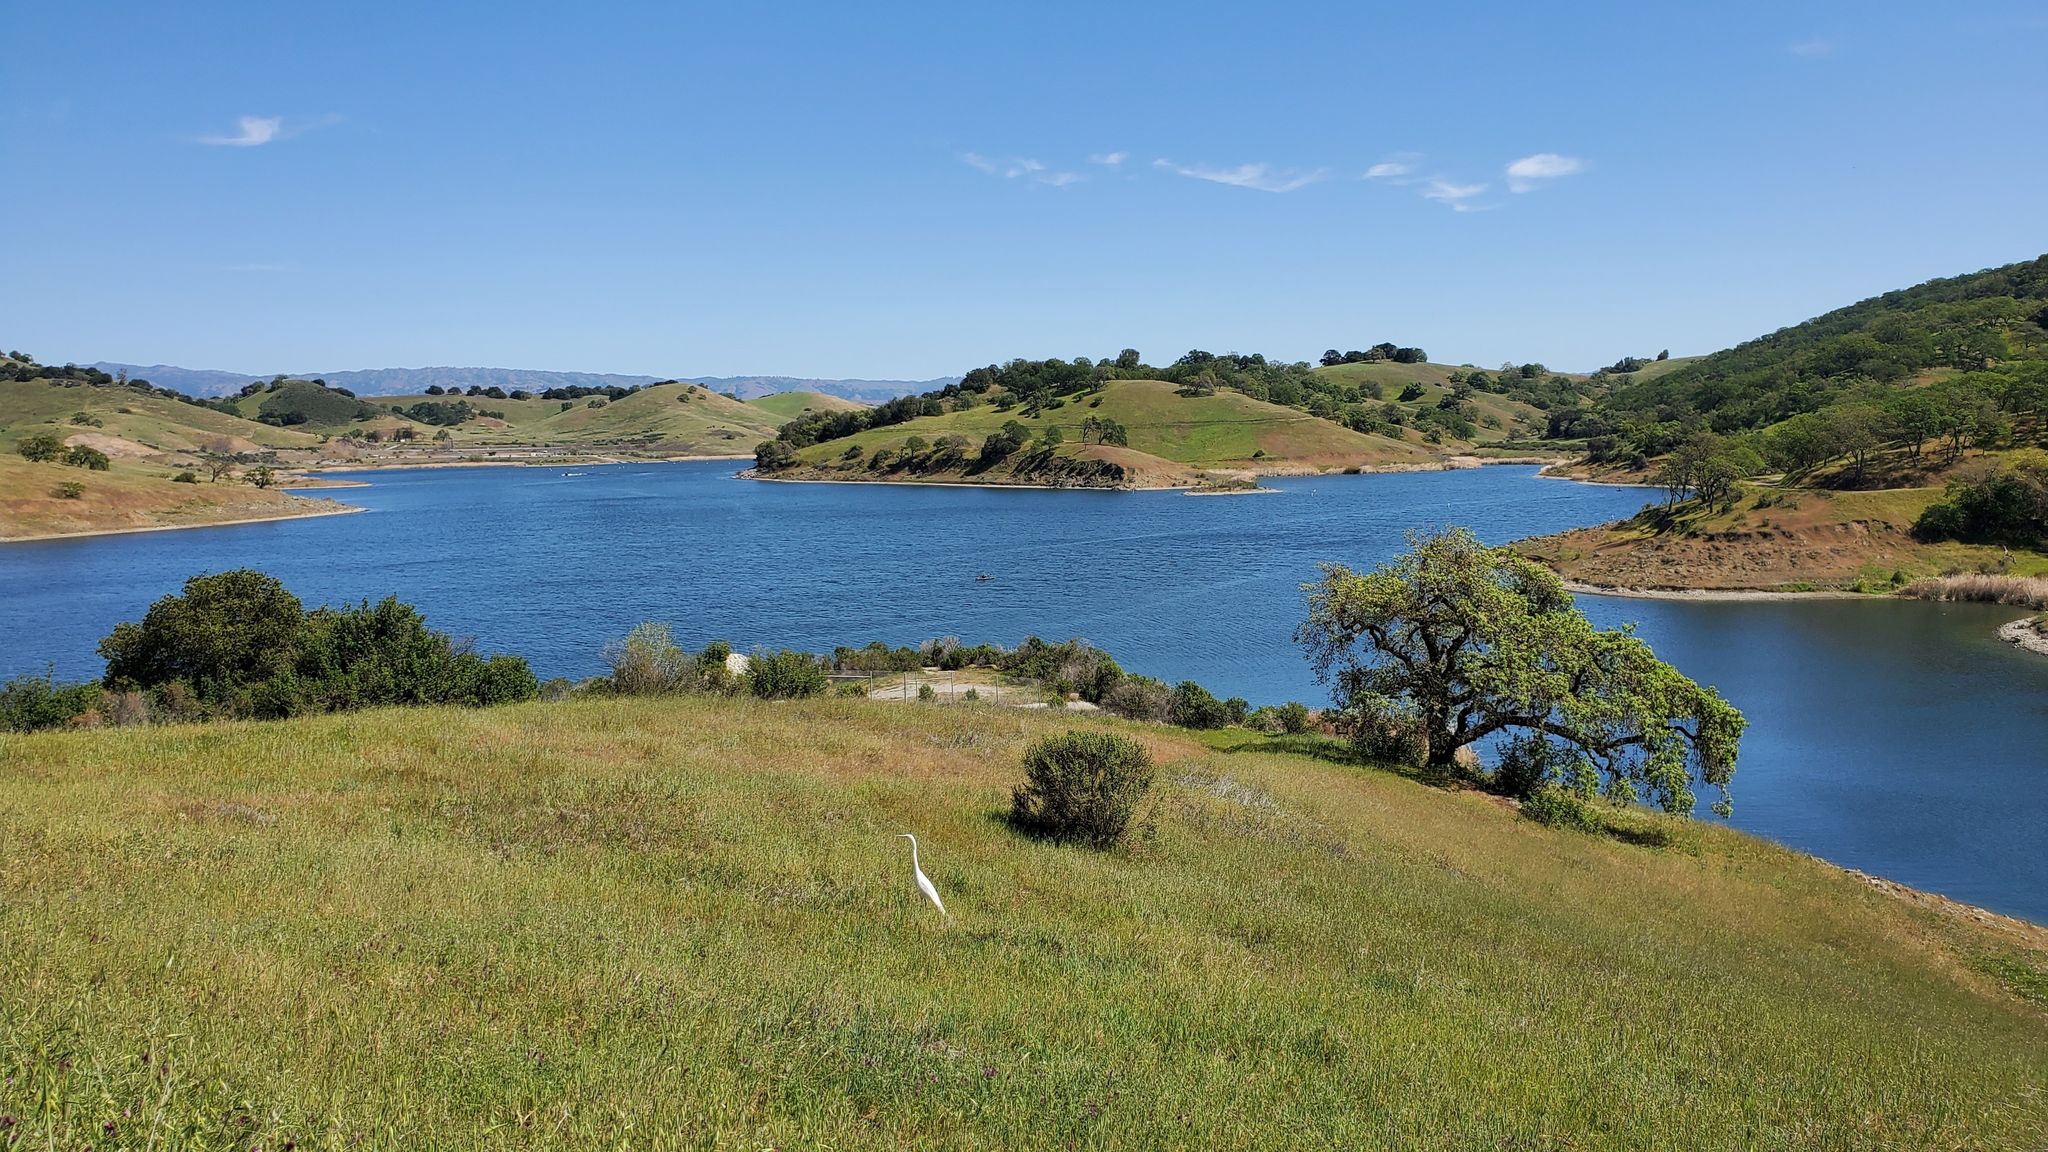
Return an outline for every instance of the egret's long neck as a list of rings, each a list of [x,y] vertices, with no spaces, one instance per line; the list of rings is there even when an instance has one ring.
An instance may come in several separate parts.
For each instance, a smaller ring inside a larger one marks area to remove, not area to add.
[[[905,837],[910,840],[912,848],[914,870],[919,869],[918,852],[917,843],[914,837]]]

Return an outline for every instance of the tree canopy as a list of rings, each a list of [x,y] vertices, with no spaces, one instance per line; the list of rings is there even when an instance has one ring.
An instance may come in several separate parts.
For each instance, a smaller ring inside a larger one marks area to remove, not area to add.
[[[1498,734],[1520,733],[1553,742],[1564,751],[1561,783],[1600,788],[1615,802],[1642,801],[1679,814],[1693,809],[1695,782],[1718,791],[1714,810],[1726,815],[1744,717],[1710,688],[1703,688],[1660,659],[1630,629],[1596,630],[1554,573],[1506,549],[1486,547],[1462,528],[1411,541],[1411,551],[1368,573],[1328,564],[1320,580],[1307,586],[1309,613],[1296,638],[1361,739],[1396,724],[1412,732],[1424,767],[1446,775],[1457,771],[1458,752]]]

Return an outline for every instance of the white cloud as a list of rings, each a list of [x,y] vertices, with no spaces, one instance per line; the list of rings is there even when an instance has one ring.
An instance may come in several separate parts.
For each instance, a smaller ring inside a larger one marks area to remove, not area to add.
[[[966,152],[961,155],[962,161],[979,171],[1008,179],[1027,178],[1035,182],[1061,188],[1086,178],[1077,172],[1049,171],[1042,162],[1028,158],[994,159],[975,152]]]
[[[1368,168],[1364,175],[1365,179],[1394,181],[1411,176],[1414,171],[1414,165],[1407,161],[1394,160],[1377,163]]]
[[[238,121],[239,132],[232,136],[209,135],[199,137],[199,143],[218,146],[251,147],[263,145],[281,138],[283,121],[281,117],[242,116]]]
[[[1483,183],[1458,185],[1438,176],[1427,181],[1420,193],[1423,197],[1446,205],[1459,212],[1481,211],[1482,206],[1471,201],[1487,191],[1489,184]]]
[[[1119,150],[1111,152],[1091,155],[1088,159],[1090,163],[1104,166],[1115,167],[1124,163],[1129,157],[1128,151]]]
[[[1808,58],[1821,58],[1833,56],[1837,47],[1833,42],[1823,39],[1812,39],[1788,45],[1786,51],[1793,55]]]
[[[1510,191],[1516,193],[1528,192],[1546,181],[1577,174],[1584,169],[1583,161],[1554,153],[1538,153],[1512,161],[1506,168],[1507,183]]]
[[[1234,168],[1220,169],[1198,165],[1182,166],[1163,158],[1154,161],[1154,167],[1188,177],[1217,183],[1275,193],[1292,192],[1324,178],[1326,169],[1303,172],[1296,170],[1274,169],[1263,163],[1247,163]]]

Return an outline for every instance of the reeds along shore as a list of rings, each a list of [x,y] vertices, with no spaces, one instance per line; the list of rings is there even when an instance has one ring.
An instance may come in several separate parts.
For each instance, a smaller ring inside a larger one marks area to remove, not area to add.
[[[1902,595],[1925,600],[1983,602],[2040,610],[2048,609],[2048,578],[2010,576],[1978,573],[1926,578],[1914,581],[1901,590]]]

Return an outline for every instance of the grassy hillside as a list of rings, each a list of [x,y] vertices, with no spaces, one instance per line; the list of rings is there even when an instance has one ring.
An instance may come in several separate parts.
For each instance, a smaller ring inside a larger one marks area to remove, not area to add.
[[[1064,441],[1053,453],[1059,460],[1102,460],[1120,464],[1142,484],[1192,483],[1206,469],[1310,473],[1347,467],[1426,466],[1437,458],[1431,451],[1385,437],[1362,434],[1294,409],[1262,402],[1229,390],[1206,396],[1180,396],[1172,382],[1157,380],[1117,380],[1091,392],[1065,398],[1027,418],[1018,410],[985,405],[919,418],[816,444],[798,454],[811,475],[856,479],[1022,479],[1013,470],[1017,461],[982,472],[972,461],[984,439],[1013,420],[1025,427],[1037,443],[1047,428],[1059,427]],[[906,475],[899,469],[873,467],[878,452],[902,460],[913,437],[934,445],[947,436],[964,436],[971,445],[961,466]],[[1083,446],[1083,423],[1090,418],[1113,420],[1126,428],[1128,444],[1122,447]]]
[[[1163,764],[1145,844],[1110,855],[1025,841],[998,820],[1027,739],[1094,719],[911,704],[663,699],[361,714],[273,724],[98,731],[10,738],[0,746],[0,1096],[10,1146],[299,1147],[1084,1147],[1775,1148],[2034,1147],[2048,1139],[2048,1038],[2040,932],[1949,917],[1881,894],[1820,863],[1718,828],[1686,828],[1663,850],[1542,828],[1477,794],[1452,794],[1261,742],[1209,747],[1178,731],[1127,725]],[[914,831],[953,918],[943,921],[912,889],[901,831]]]
[[[23,435],[50,431],[94,446],[117,458],[185,457],[196,450],[225,444],[232,451],[313,447],[319,438],[305,431],[274,427],[206,408],[120,387],[102,387],[79,383],[35,380],[0,382],[0,446],[10,453]],[[74,423],[78,415],[99,423]]]
[[[2048,574],[2048,555],[2017,549],[1949,541],[1930,543],[1914,539],[1912,525],[1928,505],[1943,497],[1942,487],[1855,491],[1789,489],[1755,486],[1742,491],[1729,507],[1705,507],[1690,501],[1668,514],[1658,509],[1624,522],[1522,541],[1516,548],[1581,584],[1645,590],[1859,590],[1889,593],[1905,580],[1948,573],[1987,571],[2025,575]],[[1645,491],[1646,501],[1660,495]]]
[[[1335,365],[1316,369],[1317,375],[1356,384],[1376,383],[1382,388],[1382,403],[1395,403],[1411,414],[1427,409],[1436,407],[1452,388],[1451,375],[1471,371],[1460,367],[1430,363],[1406,364],[1383,361]],[[1525,438],[1539,437],[1546,423],[1546,412],[1531,405],[1493,393],[1474,391],[1467,400],[1477,409],[1478,433],[1473,442],[1483,444],[1496,443],[1518,433]],[[1401,402],[1398,398],[1410,383],[1422,385],[1423,394],[1413,401]],[[1409,431],[1406,437],[1420,443],[1420,432]]]
[[[1700,417],[1722,432],[1763,427],[1800,412],[1812,411],[1864,384],[1907,385],[1926,382],[1942,371],[1991,371],[2008,374],[2048,360],[2048,255],[2037,259],[1919,285],[1861,301],[1657,375],[1633,374],[1597,406],[1611,420],[1628,416],[1664,420]]]
[[[866,406],[856,401],[819,392],[798,390],[768,394],[750,399],[747,403],[768,413],[779,422],[787,421],[806,411],[832,412],[857,410]]]
[[[235,482],[183,484],[173,482],[164,468],[119,461],[107,471],[94,471],[52,463],[33,464],[11,452],[0,454],[0,541],[73,534],[198,526],[344,511],[343,505],[324,499],[309,499]],[[65,495],[65,484],[79,485],[76,497]]]
[[[171,477],[198,466],[198,452],[307,454],[320,442],[313,434],[267,425],[127,387],[38,379],[0,382],[0,540],[80,533],[191,526],[309,514],[339,509],[332,501],[303,499],[234,482],[175,484]],[[32,464],[16,453],[22,438],[39,433],[55,434],[66,446],[94,448],[108,457],[109,469],[98,471],[52,463]],[[76,497],[65,493],[67,483],[80,486]]]
[[[245,417],[252,420],[266,420],[309,431],[336,433],[384,414],[384,408],[336,389],[305,380],[290,379],[274,388],[234,399],[231,403]]]

